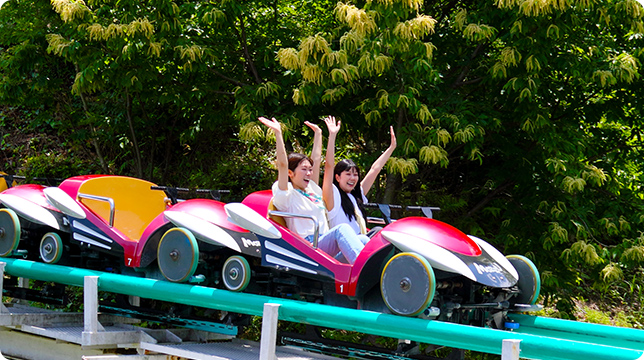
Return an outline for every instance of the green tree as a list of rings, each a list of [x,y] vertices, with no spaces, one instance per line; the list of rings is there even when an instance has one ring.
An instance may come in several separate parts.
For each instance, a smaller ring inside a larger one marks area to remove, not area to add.
[[[406,154],[417,153],[421,162],[436,164],[447,161],[446,153],[439,145],[451,138],[451,134],[440,127],[434,127],[435,121],[428,106],[432,101],[426,95],[439,80],[439,73],[432,63],[436,47],[427,39],[434,33],[435,19],[419,12],[422,2],[418,1],[368,2],[363,9],[348,3],[338,3],[334,12],[340,26],[304,39],[297,48],[283,48],[278,53],[279,63],[302,79],[293,92],[292,99],[296,105],[309,106],[323,104],[333,108],[333,113],[341,116],[353,131],[368,139],[375,138],[378,132],[392,124],[408,138],[402,144]],[[404,177],[418,170],[418,160],[393,157],[390,161],[391,167]],[[386,199],[391,200],[393,195],[390,191]]]
[[[164,184],[185,181],[198,186],[224,185],[234,187],[239,196],[254,189],[266,188],[274,176],[267,167],[272,155],[263,130],[255,121],[258,115],[275,116],[286,123],[295,150],[310,146],[311,137],[301,123],[330,113],[341,118],[344,132],[337,154],[353,158],[365,169],[388,146],[387,126],[395,125],[399,146],[388,166],[389,173],[378,182],[371,200],[440,205],[440,218],[474,235],[485,238],[505,252],[527,254],[542,270],[545,293],[565,297],[590,285],[602,291],[629,282],[644,257],[644,239],[639,230],[642,224],[642,108],[643,8],[634,0],[592,0],[536,2],[529,0],[468,1],[370,0],[338,3],[330,1],[169,1],[81,0],[15,1],[5,4],[0,11],[0,102],[3,125],[25,114],[32,132],[42,130],[65,139],[59,149],[68,148],[88,153],[96,169],[144,177]]]
[[[480,166],[460,162],[450,164],[463,178],[458,192],[468,205],[460,211],[461,220],[472,232],[490,237],[509,251],[527,253],[544,269],[546,290],[556,294],[564,283],[568,289],[587,282],[585,276],[601,288],[621,277],[620,262],[625,246],[638,243],[640,218],[642,208],[639,171],[641,157],[639,127],[642,104],[637,89],[641,87],[640,68],[642,54],[642,8],[634,1],[538,3],[520,2],[498,2],[492,6],[453,8],[452,15],[456,30],[463,33],[463,53],[468,61],[460,66],[452,65],[455,70],[448,79],[450,89],[457,88],[463,102],[475,107],[478,120],[494,119],[485,128],[483,160]],[[486,28],[494,34],[488,39],[475,35]]]
[[[77,74],[71,91],[81,99],[84,112],[113,168],[119,163],[125,164],[113,170],[119,172],[130,168],[136,176],[153,178],[154,169],[163,164],[161,180],[172,169],[170,165],[188,142],[206,131],[217,133],[218,138],[227,139],[237,130],[238,119],[248,118],[247,103],[266,103],[268,95],[277,95],[282,85],[274,79],[281,74],[275,72],[273,48],[277,45],[288,44],[326,22],[323,12],[326,2],[281,2],[191,1],[98,1],[52,0],[52,4],[64,23],[48,35],[49,51],[74,64]]]
[[[13,0],[4,4],[0,10],[0,117],[2,140],[2,151],[5,162],[2,170],[13,172],[22,167],[30,169],[37,168],[50,157],[49,162],[58,164],[47,168],[57,167],[61,172],[47,174],[52,177],[65,172],[62,168],[68,168],[76,174],[83,161],[68,161],[62,158],[87,158],[92,150],[85,146],[87,135],[78,125],[72,121],[75,101],[69,92],[65,90],[72,83],[74,76],[73,68],[57,57],[48,55],[46,51],[48,29],[62,23],[48,1],[19,1]],[[85,171],[92,171],[90,164],[84,162]]]
[[[297,48],[282,48],[278,54],[280,64],[297,75],[302,82],[292,89],[294,102],[299,105],[332,104],[352,130],[367,138],[391,123],[398,125],[400,149],[388,168],[407,179],[398,190],[400,202],[431,201],[443,207],[443,218],[469,232],[488,239],[507,252],[527,253],[542,269],[546,293],[556,293],[561,285],[571,290],[589,278],[600,288],[622,276],[621,268],[641,258],[641,237],[637,229],[641,222],[641,122],[640,69],[643,52],[643,10],[636,1],[496,2],[437,2],[373,0],[356,4],[340,2],[334,10],[340,26],[304,39]]]

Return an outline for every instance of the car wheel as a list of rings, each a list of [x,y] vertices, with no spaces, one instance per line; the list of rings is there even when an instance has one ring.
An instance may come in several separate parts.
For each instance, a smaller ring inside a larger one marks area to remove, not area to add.
[[[46,263],[51,264],[56,264],[61,259],[63,250],[63,246],[61,238],[58,234],[53,232],[49,232],[44,235],[40,243],[40,256],[42,260]]]
[[[520,293],[517,297],[513,299],[513,303],[533,305],[537,302],[540,292],[541,283],[539,271],[532,261],[524,256],[518,255],[508,255],[507,258],[517,271],[519,275],[519,279],[517,283]]]
[[[396,255],[389,260],[385,266],[382,273],[380,287],[383,300],[392,313],[407,316],[416,316],[425,310],[430,304],[434,296],[436,283],[433,269],[427,260],[419,254],[402,252]]]
[[[190,279],[194,274],[198,265],[199,253],[198,244],[192,232],[184,228],[177,227],[169,230],[164,234],[159,243],[157,254],[158,265],[161,272],[166,279],[173,282],[184,282]]]
[[[12,210],[7,208],[0,209],[0,257],[6,257],[11,255],[13,251],[17,249],[20,240],[21,228],[18,215]]]
[[[247,260],[243,256],[235,255],[228,258],[224,264],[222,270],[222,275],[224,286],[231,291],[244,291],[250,282],[250,266]]]

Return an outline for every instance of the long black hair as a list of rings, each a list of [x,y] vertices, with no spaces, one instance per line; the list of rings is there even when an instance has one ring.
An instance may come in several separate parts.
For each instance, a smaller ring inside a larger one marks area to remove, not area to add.
[[[355,168],[358,175],[358,181],[351,193],[355,198],[358,205],[358,211],[362,212],[360,208],[363,202],[363,196],[360,184],[361,178],[360,171],[356,164],[351,160],[345,159],[340,161],[335,165],[334,170],[333,184],[338,188],[341,199],[341,206],[348,219],[352,220],[356,217],[353,203],[348,196],[346,192],[341,189],[337,180],[336,179],[336,175],[338,175],[345,171]]]

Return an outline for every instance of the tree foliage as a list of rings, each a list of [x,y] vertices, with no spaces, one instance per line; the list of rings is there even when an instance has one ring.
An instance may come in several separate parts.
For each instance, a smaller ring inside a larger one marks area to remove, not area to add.
[[[276,116],[287,125],[286,133],[296,150],[310,147],[311,136],[301,123],[330,113],[343,120],[343,136],[337,154],[355,159],[365,170],[388,144],[387,126],[395,126],[399,146],[370,197],[397,203],[428,203],[442,207],[440,218],[472,234],[486,238],[506,253],[524,253],[539,265],[546,294],[566,296],[589,284],[602,291],[629,282],[644,257],[642,174],[642,61],[644,57],[644,9],[634,0],[575,0],[553,1],[514,0],[466,1],[372,0],[335,2],[306,0],[247,1],[11,0],[0,9],[0,121],[8,124],[23,112],[32,123],[2,134],[42,130],[65,139],[60,148],[73,149],[71,156],[86,154],[91,170],[135,175],[163,183],[185,181],[200,186],[224,185],[234,187],[241,196],[252,189],[267,188],[272,180],[270,136],[254,121],[259,115]]]

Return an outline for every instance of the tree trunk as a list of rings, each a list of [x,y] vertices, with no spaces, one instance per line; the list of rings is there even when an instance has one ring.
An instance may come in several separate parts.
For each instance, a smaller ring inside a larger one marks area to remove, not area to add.
[[[105,174],[109,174],[109,168],[106,163],[99,146],[97,139],[97,134],[95,128],[90,121],[91,142],[94,147],[96,154],[102,169]],[[79,91],[79,96],[80,96],[84,111],[86,116],[90,115],[87,105],[86,101],[81,91]],[[76,73],[79,71],[78,66],[75,64]]]
[[[131,134],[131,140],[133,144],[135,154],[136,176],[138,178],[143,178],[142,163],[141,154],[139,148],[137,139],[133,124],[133,120],[131,114],[131,101],[129,93],[126,88],[126,113],[129,126]]]
[[[391,204],[395,199],[395,194],[396,190],[400,188],[402,181],[401,175],[394,174],[388,171],[387,174],[385,190],[383,200],[384,203]],[[397,113],[396,126],[395,133],[399,135],[405,118],[405,113],[403,108],[399,108]]]

